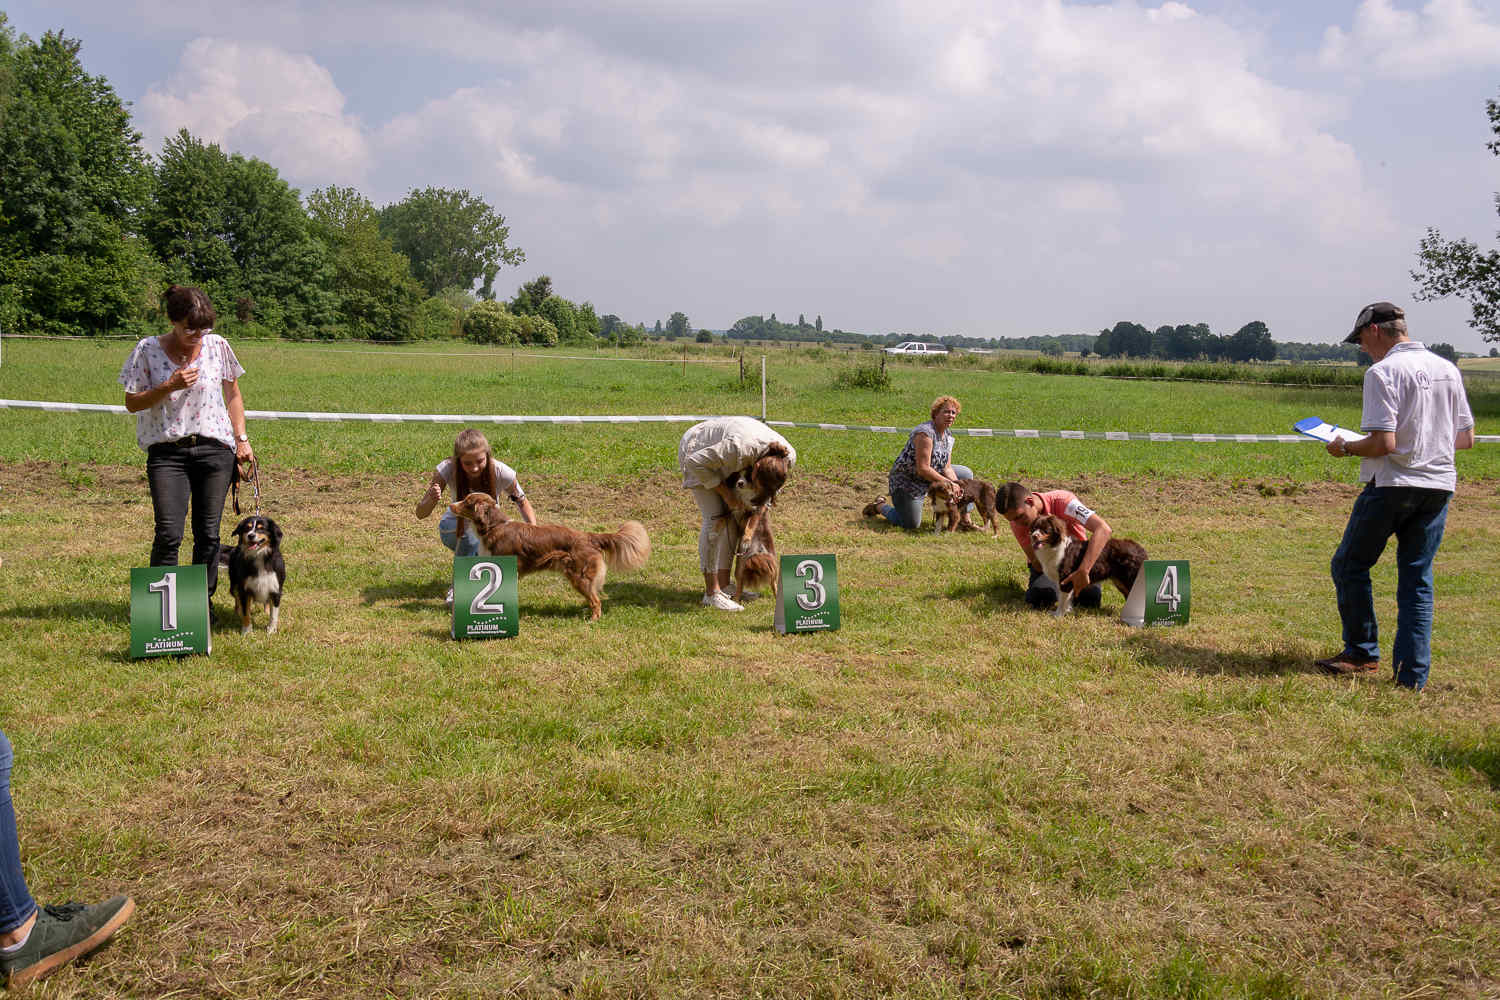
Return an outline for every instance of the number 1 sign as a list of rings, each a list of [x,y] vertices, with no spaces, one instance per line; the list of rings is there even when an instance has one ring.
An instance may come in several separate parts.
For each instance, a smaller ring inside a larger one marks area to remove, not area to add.
[[[131,658],[138,658],[199,653],[208,655],[212,649],[206,567],[200,564],[135,568],[131,569]]]
[[[817,555],[781,555],[780,560],[780,590],[775,613],[775,629],[782,634],[836,630],[841,625],[836,560],[833,554]]]
[[[517,561],[515,556],[471,556],[454,558],[452,636],[456,639],[506,638],[518,635],[519,613],[518,608]]]

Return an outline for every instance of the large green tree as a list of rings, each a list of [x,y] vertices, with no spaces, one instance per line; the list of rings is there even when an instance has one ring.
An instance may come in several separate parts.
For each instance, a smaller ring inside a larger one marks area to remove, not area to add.
[[[1500,341],[1500,250],[1481,251],[1475,243],[1464,239],[1446,240],[1436,228],[1429,228],[1418,248],[1419,267],[1410,273],[1419,286],[1415,296],[1420,300],[1432,300],[1455,296],[1468,300],[1471,308],[1470,326],[1479,331],[1485,341]],[[1486,145],[1493,154],[1500,156],[1500,100],[1488,100],[1486,106],[1493,140]],[[1500,193],[1495,196],[1496,209],[1500,212]]]
[[[296,190],[280,178],[275,168],[258,159],[227,154],[216,144],[206,144],[182,130],[167,140],[157,166],[156,202],[148,216],[147,231],[152,244],[173,280],[200,285],[210,294],[221,314],[231,310],[251,317],[275,333],[298,337],[337,335],[337,309],[332,291],[333,265],[330,248],[316,236]]]
[[[308,197],[306,206],[313,233],[332,250],[333,290],[342,324],[350,335],[360,339],[402,340],[414,335],[415,312],[423,297],[421,286],[412,277],[408,262],[379,231],[378,214],[372,203],[353,188],[335,186],[314,190]]]
[[[413,274],[431,296],[451,287],[470,288],[480,281],[479,294],[482,299],[494,299],[493,282],[502,265],[517,266],[526,259],[523,250],[507,246],[509,231],[502,216],[480,198],[467,191],[429,187],[410,191],[405,199],[382,209],[379,214],[381,230],[392,242],[396,250],[408,257]]]
[[[0,324],[8,330],[95,334],[114,330],[150,311],[154,269],[147,246],[136,235],[137,218],[151,191],[151,172],[126,108],[105,78],[86,74],[79,58],[80,42],[50,31],[37,42],[13,35],[0,14]]]

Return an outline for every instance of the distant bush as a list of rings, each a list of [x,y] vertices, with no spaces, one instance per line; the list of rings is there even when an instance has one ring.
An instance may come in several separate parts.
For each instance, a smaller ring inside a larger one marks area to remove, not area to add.
[[[417,339],[440,339],[462,336],[461,311],[456,305],[442,298],[428,298],[416,307],[413,316],[413,336]]]
[[[463,338],[472,343],[485,345],[514,344],[518,342],[518,321],[523,318],[513,316],[501,303],[493,301],[482,301],[470,308],[462,319]]]
[[[883,390],[891,388],[892,382],[891,375],[878,364],[859,364],[851,368],[845,368],[838,372],[834,380],[834,387],[840,389],[868,389]]]
[[[547,347],[556,346],[559,341],[559,334],[555,325],[545,317],[537,315],[513,317],[520,342],[529,345]]]

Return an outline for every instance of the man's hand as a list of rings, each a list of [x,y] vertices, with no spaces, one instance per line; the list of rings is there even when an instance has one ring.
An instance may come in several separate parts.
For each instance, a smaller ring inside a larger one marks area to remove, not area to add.
[[[1081,567],[1062,581],[1062,589],[1066,592],[1070,591],[1075,595],[1080,593],[1090,585],[1089,573]]]

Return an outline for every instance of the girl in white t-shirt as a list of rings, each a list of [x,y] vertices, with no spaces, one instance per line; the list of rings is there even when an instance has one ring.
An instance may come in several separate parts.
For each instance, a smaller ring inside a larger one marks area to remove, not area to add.
[[[532,507],[511,467],[493,458],[488,441],[480,431],[470,428],[460,432],[454,443],[453,455],[438,464],[415,510],[416,518],[426,518],[441,499],[445,488],[451,488],[454,500],[460,500],[474,492],[486,493],[498,503],[503,493],[514,501],[524,522],[533,525],[537,523]],[[460,534],[458,517],[446,509],[439,520],[438,531],[441,542],[457,556],[479,555],[477,537],[466,531]],[[444,600],[451,606],[453,597],[451,586]]]

